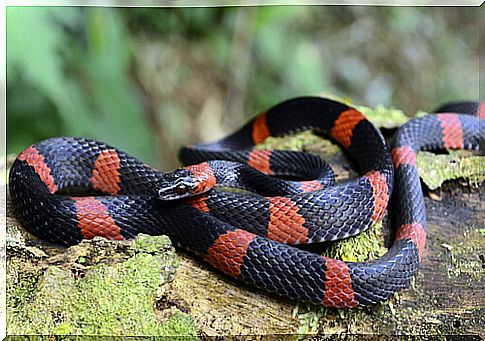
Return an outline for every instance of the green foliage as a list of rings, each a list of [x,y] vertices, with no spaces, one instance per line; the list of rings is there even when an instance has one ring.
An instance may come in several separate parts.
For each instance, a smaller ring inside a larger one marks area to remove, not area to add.
[[[282,6],[162,8],[87,8],[13,7],[7,9],[8,131],[8,152],[18,152],[32,142],[55,135],[81,135],[101,139],[148,161],[156,161],[158,165],[169,169],[178,165],[175,155],[180,144],[212,140],[237,129],[247,118],[289,97],[334,93],[361,105],[395,107],[411,117],[417,110],[431,110],[443,101],[478,98],[476,63],[478,56],[478,40],[474,39],[480,18],[478,11],[466,8]],[[385,118],[381,125],[388,126]]]
[[[62,134],[83,136],[101,139],[146,159],[152,159],[153,145],[152,136],[142,115],[143,110],[134,92],[128,73],[131,50],[124,28],[124,24],[117,12],[108,9],[94,8],[83,10],[76,8],[10,7],[7,12],[7,27],[8,99],[9,103],[8,118],[8,152],[16,152],[39,139]]]
[[[126,17],[130,27],[135,30],[146,30],[156,32],[160,34],[173,34],[182,37],[186,37],[190,40],[195,41],[202,38],[208,38],[211,36],[218,36],[217,31],[220,31],[220,26],[230,28],[233,15],[238,9],[232,8],[224,8],[218,7],[214,8],[206,7],[199,7],[195,8],[126,8],[121,10],[122,14]]]

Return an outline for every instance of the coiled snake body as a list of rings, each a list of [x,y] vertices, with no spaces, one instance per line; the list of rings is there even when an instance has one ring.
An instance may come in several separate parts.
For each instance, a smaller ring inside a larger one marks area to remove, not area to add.
[[[233,277],[262,289],[292,298],[333,307],[353,307],[381,302],[406,285],[419,266],[426,240],[426,222],[424,201],[416,166],[416,152],[421,149],[478,149],[479,140],[484,138],[484,121],[472,116],[449,113],[430,115],[408,122],[397,133],[390,153],[380,132],[358,111],[344,104],[317,97],[304,97],[287,100],[255,118],[235,133],[215,143],[183,147],[179,156],[184,164],[199,163],[168,174],[164,174],[119,150],[103,143],[83,138],[64,137],[45,140],[28,147],[17,157],[10,171],[10,192],[16,214],[27,229],[47,241],[69,245],[97,236],[118,240],[131,238],[140,233],[168,235],[175,244],[201,257],[214,267]],[[384,256],[368,262],[353,263],[327,258],[298,248],[291,245],[335,240],[354,235],[368,228],[383,216],[391,195],[396,202],[395,223],[396,232],[394,244]],[[361,177],[332,186],[333,175],[325,164],[304,153],[254,150],[254,146],[270,136],[278,136],[305,129],[318,130],[328,135],[341,145],[356,161]],[[261,194],[225,192],[213,187],[222,183],[250,189],[254,186]],[[95,196],[72,196],[59,194],[70,188],[79,188],[103,193]],[[296,175],[300,171],[305,181],[282,181],[264,175]],[[470,103],[463,111],[478,112],[478,106]],[[226,162],[206,160],[231,160]]]

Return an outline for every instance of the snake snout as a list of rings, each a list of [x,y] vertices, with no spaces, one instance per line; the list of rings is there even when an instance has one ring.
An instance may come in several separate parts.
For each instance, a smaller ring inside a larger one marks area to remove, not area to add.
[[[172,172],[164,174],[159,181],[156,187],[156,194],[160,200],[175,200],[190,197],[198,194],[197,189],[197,184],[194,180],[191,174],[185,169],[179,169]]]

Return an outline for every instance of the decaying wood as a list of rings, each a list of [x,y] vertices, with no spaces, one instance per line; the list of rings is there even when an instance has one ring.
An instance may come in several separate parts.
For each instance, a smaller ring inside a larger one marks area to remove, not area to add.
[[[464,188],[459,181],[453,181],[427,196],[428,236],[424,259],[412,285],[387,302],[373,307],[351,310],[322,309],[273,296],[237,282],[209,268],[198,259],[179,251],[181,265],[168,293],[172,300],[195,319],[199,333],[203,335],[255,335],[309,333],[396,334],[416,334],[425,335],[448,334],[485,334],[485,248],[484,183],[477,189]],[[349,177],[348,163],[339,163],[337,167],[337,179]],[[51,248],[34,239],[32,243],[52,255]],[[18,225],[9,210],[7,225]],[[28,241],[32,237],[25,234]]]
[[[384,303],[375,307],[344,312],[342,317],[336,310],[322,310],[310,307],[319,315],[320,323],[319,332],[324,333],[344,332],[359,333],[436,335],[441,334],[485,334],[485,313],[484,264],[480,259],[485,250],[483,203],[483,188],[472,193],[465,193],[468,189],[457,189],[455,184],[450,184],[441,202],[426,198],[429,228],[426,252],[421,267],[411,287],[402,291],[388,303]],[[211,270],[192,257],[181,254],[182,262],[173,285],[175,295],[183,299],[204,335],[295,334],[301,327],[298,316],[291,315],[296,302],[275,297],[236,282]],[[300,313],[306,311],[305,306],[300,306]]]

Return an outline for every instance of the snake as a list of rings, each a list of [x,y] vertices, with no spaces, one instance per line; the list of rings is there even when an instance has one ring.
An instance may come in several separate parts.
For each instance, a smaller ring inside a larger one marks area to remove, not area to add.
[[[427,230],[425,204],[416,163],[416,153],[421,150],[465,149],[479,150],[479,141],[485,139],[484,104],[472,102],[446,105],[435,113],[411,120],[400,127],[389,148],[381,132],[355,107],[323,97],[297,97],[282,102],[259,114],[237,131],[215,142],[182,146],[178,154],[183,166],[171,172],[162,172],[132,156],[105,143],[82,137],[54,137],[33,144],[19,153],[10,170],[9,190],[15,214],[27,231],[48,242],[70,246],[98,236],[113,240],[133,239],[137,234],[168,235],[175,246],[186,250],[228,276],[265,291],[294,300],[338,308],[348,308],[370,305],[389,299],[396,292],[408,286],[423,257]],[[337,182],[329,166],[317,156],[305,152],[260,150],[256,146],[270,137],[283,135],[311,129],[335,141],[355,163],[359,177]],[[383,256],[364,262],[352,262],[329,258],[308,250],[304,246],[348,238],[364,231],[383,218],[390,201],[394,243]]]

